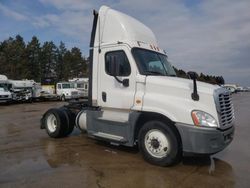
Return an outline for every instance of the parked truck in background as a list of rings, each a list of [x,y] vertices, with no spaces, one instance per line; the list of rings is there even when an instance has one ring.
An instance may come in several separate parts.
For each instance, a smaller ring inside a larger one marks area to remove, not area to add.
[[[88,78],[72,78],[74,79],[70,79],[69,82],[71,82],[75,85],[74,86],[78,91],[80,98],[87,98],[88,96]]]
[[[20,102],[21,101],[30,101],[30,102],[34,100],[48,100],[55,99],[53,100],[59,99],[63,101],[72,99],[76,99],[80,98],[80,91],[76,88],[75,83],[69,82],[59,82],[54,85],[53,84],[43,85],[39,84],[41,83],[37,83],[33,80],[29,80],[25,79],[21,80],[15,80],[9,79],[4,75],[0,75],[0,87],[2,87],[2,93],[5,92],[5,94],[9,91],[11,93],[11,97],[12,101]],[[7,95],[2,95],[2,96],[6,96]]]
[[[1,86],[1,83],[0,86],[0,103],[8,103],[12,101],[12,95],[10,91],[4,86]]]
[[[8,103],[12,101],[12,95],[10,91],[9,92],[7,83],[8,79],[5,75],[0,75],[0,103]]]
[[[29,80],[25,79],[21,80],[15,80],[9,79],[4,75],[0,75],[0,85],[2,86],[10,92],[11,92],[12,100],[13,102],[28,101],[32,101],[35,96],[36,98],[36,92],[34,87],[35,83],[34,80]]]
[[[12,94],[13,101],[32,101],[32,93],[34,81],[32,80],[10,80],[10,79],[8,80],[9,84],[9,88]]]
[[[94,11],[94,17],[90,43],[89,85],[88,102],[71,103],[60,108],[49,109],[43,116],[41,120],[41,129],[45,128],[49,136],[55,138],[68,136],[76,125],[80,130],[87,132],[90,137],[110,142],[112,144],[130,146],[138,145],[145,160],[155,165],[168,166],[177,163],[183,155],[211,155],[222,150],[232,141],[234,132],[234,112],[229,90],[220,87],[196,81],[197,75],[193,72],[188,73],[191,79],[177,78],[175,72],[164,51],[160,49],[152,31],[140,22],[129,16],[103,5],[98,12]]]
[[[60,82],[56,84],[56,93],[61,100],[63,101],[71,99],[79,99],[80,97],[79,92],[75,87],[74,83],[70,82]]]
[[[61,82],[57,82],[51,78],[47,78],[42,81],[42,87],[41,98],[44,100],[58,100],[58,99],[63,101],[73,99],[80,99],[79,92],[75,87],[74,83],[69,82],[65,81]]]
[[[224,84],[222,87],[228,90],[232,93],[237,93],[237,85],[235,84]]]

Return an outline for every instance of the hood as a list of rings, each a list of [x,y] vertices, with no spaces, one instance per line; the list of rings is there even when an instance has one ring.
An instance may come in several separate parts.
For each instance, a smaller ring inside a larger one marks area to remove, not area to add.
[[[62,90],[70,92],[74,91],[72,92],[77,91],[79,91],[75,88],[65,88]]]
[[[12,94],[8,91],[0,91],[0,95],[10,95]]]
[[[173,88],[173,87],[179,90],[179,91],[181,90],[189,92],[193,92],[193,80],[189,79],[180,78],[176,77],[156,76],[147,76],[147,79],[146,77],[147,84],[151,84],[160,86],[168,88]],[[209,95],[213,95],[214,91],[214,90],[219,88],[219,86],[205,83],[203,82],[197,81],[197,88],[198,94],[201,93],[207,94]]]
[[[174,77],[160,76],[146,76],[146,84],[145,93],[143,99],[143,105],[142,109],[145,111],[157,112],[164,115],[172,120],[171,121],[184,123],[193,124],[193,121],[191,117],[191,112],[194,110],[200,110],[208,113],[217,119],[217,114],[214,97],[215,90],[219,88],[219,86],[216,86],[197,81],[197,89],[199,97],[199,101],[194,101],[191,96],[193,92],[193,80],[186,79]]]

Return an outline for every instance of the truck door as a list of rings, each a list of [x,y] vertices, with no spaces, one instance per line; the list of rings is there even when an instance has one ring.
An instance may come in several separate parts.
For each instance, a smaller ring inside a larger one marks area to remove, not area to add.
[[[123,46],[108,48],[102,48],[99,55],[98,86],[98,104],[102,107],[111,110],[117,111],[117,109],[127,112],[132,108],[134,102],[135,88],[135,78],[136,72],[134,61],[132,57],[131,53],[127,46]],[[110,65],[111,61],[115,61],[120,67],[120,71],[117,77],[120,80],[128,79],[129,85],[125,86],[117,81],[115,77],[110,75]]]
[[[61,95],[62,93],[62,84],[61,83],[57,83],[56,88],[56,93],[57,95]]]
[[[117,142],[126,143],[132,145],[133,143],[130,124],[130,113],[134,103],[135,89],[135,78],[136,72],[135,65],[129,49],[124,45],[123,47],[119,46],[116,47],[102,48],[99,54],[98,69],[98,78],[97,105],[101,107],[101,111],[97,111],[92,115],[88,116],[91,118],[92,116],[91,123],[88,124],[88,133],[94,136],[99,138],[103,138]],[[113,76],[111,74],[111,63],[117,63],[119,67],[118,69],[119,71],[116,78]],[[124,85],[116,80],[117,79],[121,80],[128,79],[128,84]]]

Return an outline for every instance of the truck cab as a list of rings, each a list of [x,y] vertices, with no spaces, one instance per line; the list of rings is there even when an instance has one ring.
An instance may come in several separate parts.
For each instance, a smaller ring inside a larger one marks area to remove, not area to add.
[[[56,93],[59,97],[60,99],[64,101],[66,100],[73,99],[77,99],[79,98],[79,94],[77,89],[75,89],[75,87],[73,83],[69,82],[61,82],[56,84]]]
[[[190,79],[177,78],[174,70],[165,52],[159,46],[155,36],[149,28],[134,18],[103,5],[98,12],[94,11],[94,17],[90,43],[89,86],[88,101],[80,104],[70,104],[65,108],[48,110],[43,116],[41,128],[46,128],[50,137],[61,137],[69,134],[70,127],[74,124],[81,130],[86,131],[88,135],[93,138],[107,141],[112,144],[130,146],[138,145],[144,159],[154,165],[167,166],[177,163],[183,155],[211,155],[222,150],[232,141],[234,132],[234,115],[230,92],[220,87],[196,81],[196,73],[190,72]],[[64,124],[58,124],[60,118],[71,119]]]
[[[88,78],[75,78],[71,79],[68,81],[73,83],[75,88],[78,90],[79,96],[81,98],[82,98],[86,99],[88,96]]]
[[[8,102],[12,101],[12,95],[10,91],[4,86],[3,85],[1,86],[0,84],[0,103],[10,103]]]

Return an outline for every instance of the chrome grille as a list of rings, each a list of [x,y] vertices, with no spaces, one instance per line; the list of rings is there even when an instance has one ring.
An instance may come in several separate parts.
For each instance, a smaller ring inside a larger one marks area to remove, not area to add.
[[[8,95],[0,95],[0,98],[8,98]]]
[[[77,91],[73,91],[72,90],[71,95],[74,96],[78,95],[78,92]]]
[[[234,113],[232,101],[231,94],[228,92],[223,92],[218,95],[219,111],[220,123],[220,127],[223,129],[227,128],[231,126],[233,126],[232,125],[234,118]]]

